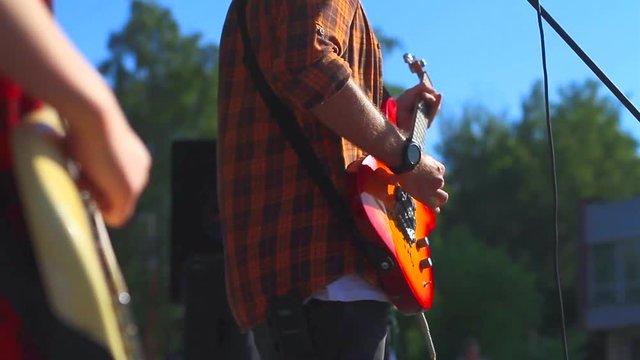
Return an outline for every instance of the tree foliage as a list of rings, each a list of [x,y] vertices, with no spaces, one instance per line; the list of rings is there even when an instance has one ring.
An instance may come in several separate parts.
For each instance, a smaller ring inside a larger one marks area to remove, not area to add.
[[[153,167],[148,188],[139,203],[136,215],[124,229],[113,232],[114,243],[133,294],[135,315],[143,331],[143,337],[148,358],[158,358],[169,349],[179,347],[181,338],[179,309],[168,303],[168,243],[170,207],[170,152],[172,140],[188,138],[213,138],[216,134],[218,49],[216,45],[204,43],[200,34],[183,34],[169,10],[152,1],[132,0],[129,20],[121,30],[111,34],[108,46],[111,55],[98,67],[110,82],[132,125],[150,149],[153,157]],[[171,341],[159,340],[168,337]]]
[[[538,274],[542,286],[547,289],[553,288],[553,199],[549,150],[541,91],[538,83],[523,103],[523,118],[511,123],[480,108],[466,108],[461,119],[443,122],[449,125],[443,132],[443,140],[439,148],[447,165],[451,200],[443,215],[447,224],[444,231],[462,223],[470,228],[475,237],[491,245],[505,248],[512,257],[529,261],[533,270]],[[576,254],[578,235],[578,207],[581,200],[588,199],[610,200],[640,194],[640,183],[631,180],[640,176],[640,160],[637,155],[637,141],[621,130],[618,110],[609,98],[600,94],[596,83],[588,81],[582,84],[574,84],[561,89],[558,102],[551,104],[551,118],[553,123],[559,194],[559,229],[564,280],[570,297],[575,295],[577,261]]]
[[[111,35],[109,42],[110,58],[103,62],[99,68],[110,79],[119,98],[137,130],[150,140],[163,142],[170,141],[177,137],[214,136],[216,131],[215,121],[217,108],[217,77],[218,47],[212,44],[204,44],[200,34],[185,35],[181,33],[178,25],[168,9],[162,8],[154,2],[134,0],[131,5],[131,16],[128,22],[120,32]]]
[[[447,187],[451,201],[444,207],[436,237],[443,239],[435,243],[434,252],[446,260],[435,258],[438,292],[443,301],[434,305],[435,328],[445,335],[445,351],[450,351],[450,333],[460,342],[459,332],[465,329],[477,332],[490,359],[529,358],[547,358],[561,349],[559,341],[560,316],[554,279],[554,253],[553,200],[549,146],[540,84],[534,84],[531,93],[523,100],[523,117],[514,120],[492,113],[480,106],[466,106],[460,119],[441,119],[441,124],[445,124],[439,150],[447,167]],[[577,306],[578,237],[580,233],[578,211],[580,202],[586,199],[611,200],[640,194],[640,185],[636,180],[640,174],[640,159],[637,155],[637,142],[621,130],[618,109],[609,97],[604,96],[595,82],[587,81],[562,88],[557,101],[551,104],[558,181],[560,260],[567,318],[574,352],[578,355],[585,338],[579,330]],[[520,341],[507,342],[521,346],[519,350],[505,342],[498,346],[495,338],[505,338],[500,329],[513,327],[517,322],[529,328],[533,337],[513,329]],[[504,284],[509,291],[518,292],[529,300],[513,300],[498,284]],[[528,292],[521,286],[535,278],[535,293]],[[468,321],[473,311],[481,317],[481,327]],[[515,264],[512,271],[500,252],[506,255]],[[540,313],[535,309],[536,298],[542,299]],[[498,303],[504,315],[493,313]],[[539,322],[529,318],[531,314],[542,317]],[[494,264],[505,271],[490,271]],[[473,249],[478,252],[473,256],[468,256]],[[505,302],[514,301],[510,308]],[[483,335],[491,329],[494,334]],[[466,278],[461,269],[466,269]]]
[[[527,349],[531,332],[540,325],[541,299],[535,288],[535,275],[522,264],[518,264],[503,251],[478,240],[464,227],[458,227],[450,233],[446,240],[436,237],[432,244],[435,270],[436,295],[433,309],[427,313],[439,358],[454,359],[461,354],[462,346],[466,339],[473,338],[479,341],[485,354],[491,354],[491,359],[527,359],[521,354]],[[405,341],[403,345],[406,354],[405,359],[419,359],[425,356],[424,343],[416,326],[405,318],[404,322]]]
[[[400,40],[392,36],[390,36],[383,32],[383,30],[379,28],[374,28],[374,32],[377,39],[385,56],[392,53],[399,47],[402,45]]]

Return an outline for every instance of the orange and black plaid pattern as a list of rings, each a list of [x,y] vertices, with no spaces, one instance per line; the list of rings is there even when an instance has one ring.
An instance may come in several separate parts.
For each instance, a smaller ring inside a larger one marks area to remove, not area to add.
[[[297,155],[290,146],[259,95],[243,63],[243,44],[237,27],[235,5],[232,4],[227,15],[220,46],[218,169],[219,201],[225,241],[226,272],[230,304],[241,329],[248,330],[264,320],[268,297],[282,295],[294,291],[303,299],[344,274],[356,272],[362,258],[312,180],[305,171]],[[323,126],[308,110],[336,93],[352,78],[378,107],[382,97],[381,52],[359,0],[248,0],[247,19],[252,45],[262,71],[273,89],[293,110],[300,125],[339,191],[346,195],[345,166],[363,155],[361,151]]]

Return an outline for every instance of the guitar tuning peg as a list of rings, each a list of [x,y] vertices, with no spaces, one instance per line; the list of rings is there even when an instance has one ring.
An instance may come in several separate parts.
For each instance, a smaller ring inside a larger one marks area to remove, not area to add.
[[[427,62],[423,59],[416,59],[413,55],[409,53],[405,53],[403,57],[404,61],[408,64],[411,72],[413,73],[422,74],[424,70],[421,70],[425,67],[426,63]]]
[[[413,63],[415,59],[413,55],[409,53],[405,53],[403,56],[405,63],[409,64]]]

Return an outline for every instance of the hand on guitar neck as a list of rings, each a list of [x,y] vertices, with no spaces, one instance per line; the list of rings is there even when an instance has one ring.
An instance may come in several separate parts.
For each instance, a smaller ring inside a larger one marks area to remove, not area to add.
[[[415,119],[415,110],[416,104],[419,100],[423,100],[429,112],[428,118],[433,120],[439,112],[442,98],[442,94],[438,93],[434,88],[423,82],[420,83],[401,94],[396,100],[397,107],[396,114],[396,122],[398,127],[407,138],[413,130]]]
[[[440,206],[446,203],[449,195],[442,189],[445,183],[444,179],[445,169],[444,165],[423,151],[420,162],[414,170],[398,176],[397,181],[401,187],[419,201],[433,209],[436,213],[440,212]],[[429,126],[440,109],[442,95],[426,82],[422,81],[417,85],[407,90],[396,99],[397,106],[396,115],[397,125],[405,137],[411,136],[414,128],[416,105],[419,101],[423,101],[428,111]]]
[[[389,122],[371,102],[357,84],[353,80],[349,80],[342,89],[333,96],[310,110],[326,126],[390,167],[398,166],[401,161],[407,135],[399,128]],[[434,211],[439,212],[439,206],[447,201],[448,195],[441,189],[444,185],[444,166],[431,157],[423,153],[421,160],[414,170],[389,180],[400,183],[417,200],[431,207]],[[402,108],[397,111],[401,113],[403,127],[408,127],[412,120],[404,119],[405,113],[411,113],[410,117],[415,115],[416,103],[423,101],[427,108],[427,114],[423,115],[432,119],[439,108],[440,96],[427,81],[422,81],[420,85],[408,90],[399,98]],[[414,139],[424,139],[423,130],[419,135],[416,127]]]

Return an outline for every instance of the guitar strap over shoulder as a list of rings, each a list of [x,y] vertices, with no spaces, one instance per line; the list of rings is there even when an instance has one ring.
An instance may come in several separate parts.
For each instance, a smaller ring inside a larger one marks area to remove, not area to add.
[[[386,271],[395,265],[391,257],[381,248],[364,239],[357,230],[355,220],[347,202],[338,192],[328,174],[324,171],[324,167],[311,146],[306,136],[300,127],[292,110],[287,107],[275,93],[260,70],[257,60],[252,48],[246,20],[246,6],[247,0],[235,0],[239,26],[244,48],[243,62],[250,73],[257,88],[269,109],[271,117],[276,119],[288,142],[297,153],[310,177],[314,180],[328,202],[330,207],[339,217],[352,236],[355,244],[367,257],[373,267],[379,271]]]

